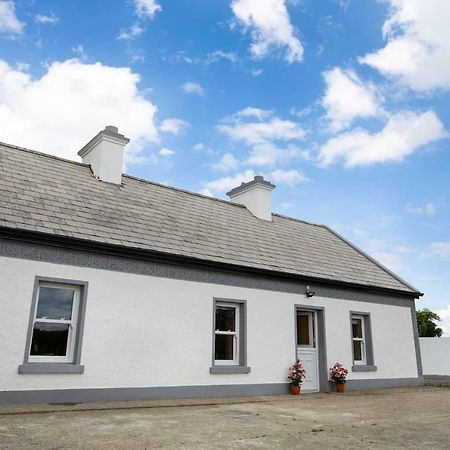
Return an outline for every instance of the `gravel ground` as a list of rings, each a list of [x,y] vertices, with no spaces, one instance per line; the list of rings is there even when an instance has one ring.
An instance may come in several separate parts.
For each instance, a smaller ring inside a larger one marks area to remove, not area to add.
[[[33,412],[17,409],[0,409],[0,449],[156,449],[241,449],[250,447],[272,449],[300,448],[313,449],[383,449],[406,448],[450,449],[450,388],[413,388],[360,392],[302,395],[298,398],[286,397],[243,401],[232,400],[208,401],[209,404],[190,404],[183,400],[184,406],[175,406],[175,402],[165,403],[135,402],[131,404],[114,405],[114,409],[106,409],[113,404],[97,404],[96,409],[78,410],[73,406],[31,408]]]

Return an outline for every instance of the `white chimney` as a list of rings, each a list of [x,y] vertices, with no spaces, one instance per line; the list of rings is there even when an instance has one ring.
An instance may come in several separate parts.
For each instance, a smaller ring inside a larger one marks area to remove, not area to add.
[[[107,126],[101,131],[84,146],[77,154],[81,156],[83,164],[90,164],[94,175],[103,181],[120,185],[122,181],[122,174],[124,151],[124,147],[130,140],[123,135],[118,133],[118,128],[114,126]]]
[[[227,193],[232,202],[243,204],[252,214],[258,218],[270,221],[272,220],[271,192],[276,186],[267,181],[261,176],[255,176],[253,180],[246,183],[242,182],[241,185],[233,189]]]

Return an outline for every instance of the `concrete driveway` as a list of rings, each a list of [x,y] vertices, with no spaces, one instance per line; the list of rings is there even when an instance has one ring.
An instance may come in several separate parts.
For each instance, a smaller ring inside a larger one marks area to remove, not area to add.
[[[26,407],[3,407],[0,411],[0,449],[27,449],[32,448],[59,449],[149,449],[157,448],[172,449],[241,449],[246,448],[369,449],[417,448],[450,449],[450,388],[412,388],[335,394],[311,394],[298,397],[257,398],[198,401],[137,402],[116,404],[52,405],[34,405]]]

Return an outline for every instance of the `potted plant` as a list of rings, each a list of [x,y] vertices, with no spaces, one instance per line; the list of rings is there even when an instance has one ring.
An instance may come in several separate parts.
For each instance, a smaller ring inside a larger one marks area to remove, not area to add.
[[[296,361],[289,369],[289,373],[288,378],[290,382],[291,391],[292,395],[299,395],[301,391],[301,385],[306,373],[302,363],[300,360],[296,360]]]
[[[336,362],[333,367],[332,366],[329,370],[330,380],[335,383],[336,387],[336,392],[341,393],[345,392],[344,391],[346,380],[347,374],[348,376],[349,370],[345,368],[344,367],[344,366],[338,362]]]

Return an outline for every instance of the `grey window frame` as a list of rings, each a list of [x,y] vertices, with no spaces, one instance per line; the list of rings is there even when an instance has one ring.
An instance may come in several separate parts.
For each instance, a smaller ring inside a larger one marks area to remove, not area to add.
[[[225,298],[213,298],[212,338],[212,363],[210,369],[210,374],[246,374],[250,373],[251,368],[247,366],[247,301],[245,300]],[[234,365],[217,365],[215,359],[215,328],[216,308],[217,304],[237,304],[239,308],[239,333],[238,342],[239,346],[238,353],[238,364]]]
[[[85,317],[88,286],[88,281],[72,280],[42,276],[36,276],[34,283],[30,314],[27,334],[25,348],[23,364],[19,365],[18,372],[22,374],[80,374],[84,373],[84,367],[81,363],[81,355]],[[29,360],[34,321],[38,298],[39,287],[41,283],[46,283],[70,285],[78,287],[80,291],[77,322],[74,336],[75,342],[72,362],[32,362]]]
[[[353,362],[352,369],[353,372],[361,372],[376,371],[377,367],[374,362],[374,355],[372,334],[371,325],[371,317],[370,313],[366,312],[356,311],[350,311],[350,336],[351,340],[352,362]],[[365,360],[365,364],[355,364],[353,349],[353,340],[352,319],[354,316],[358,316],[358,318],[363,318],[364,340]]]

